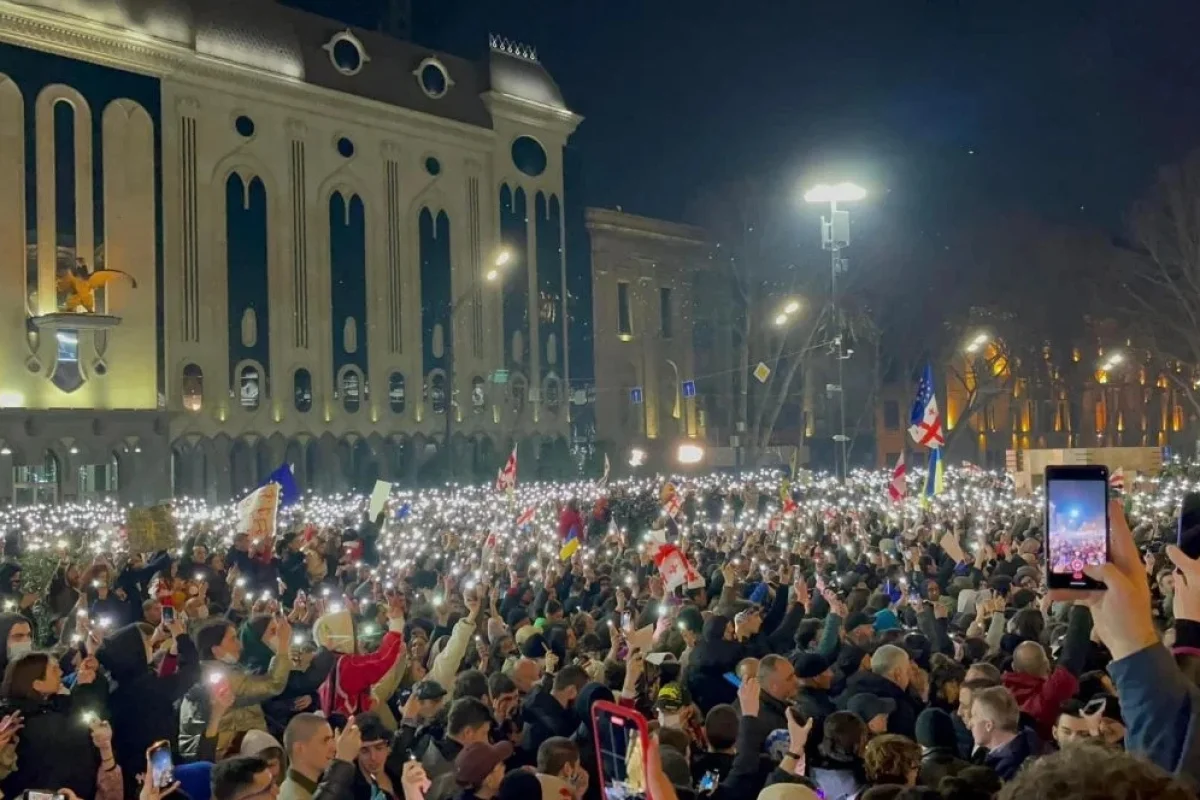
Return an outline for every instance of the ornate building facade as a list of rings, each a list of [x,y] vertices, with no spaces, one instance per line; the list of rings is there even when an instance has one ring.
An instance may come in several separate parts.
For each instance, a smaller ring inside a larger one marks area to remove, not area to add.
[[[246,491],[282,463],[292,463],[301,486],[321,491],[368,487],[375,478],[402,480],[492,475],[511,443],[520,442],[526,458],[566,443],[570,407],[564,252],[562,151],[579,121],[531,49],[495,38],[482,62],[465,60],[264,0],[30,0],[0,0],[0,171],[11,191],[0,195],[0,305],[0,500],[65,499],[103,493],[142,503],[175,494],[224,499]]]

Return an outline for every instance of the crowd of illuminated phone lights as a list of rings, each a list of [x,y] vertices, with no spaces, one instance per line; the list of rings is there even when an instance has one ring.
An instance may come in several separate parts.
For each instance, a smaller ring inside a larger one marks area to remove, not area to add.
[[[577,498],[585,515],[598,498],[616,492],[658,492],[669,479],[683,492],[694,493],[700,505],[711,491],[745,491],[752,486],[770,499],[763,511],[744,511],[735,518],[728,502],[719,521],[680,525],[681,534],[691,540],[764,532],[786,551],[811,542],[819,522],[841,518],[837,542],[853,557],[867,534],[862,523],[870,510],[906,527],[917,524],[928,511],[939,524],[954,524],[970,511],[973,525],[964,544],[976,551],[982,544],[991,520],[1009,520],[1014,514],[1042,515],[1041,491],[1019,496],[1000,472],[947,468],[944,492],[927,500],[920,496],[924,478],[919,469],[908,474],[908,497],[896,504],[886,493],[891,471],[854,471],[844,485],[828,474],[802,474],[791,484],[797,507],[786,515],[780,513],[780,474],[766,471],[745,474],[739,479],[727,475],[639,477],[600,485],[594,481],[520,483],[511,495],[498,495],[492,486],[448,485],[439,489],[393,491],[379,542],[381,561],[373,576],[389,583],[401,569],[441,550],[441,535],[452,531],[460,542],[448,566],[468,590],[482,577],[481,552],[488,531],[497,534],[490,572],[497,572],[536,549],[538,563],[530,568],[533,575],[558,560],[557,528],[560,504]],[[0,531],[23,528],[26,556],[90,558],[99,554],[119,554],[125,545],[120,530],[127,508],[112,501],[78,504],[14,507],[0,510]],[[1181,478],[1147,477],[1130,483],[1131,524],[1148,520],[1164,525],[1173,520],[1185,492],[1200,490],[1200,484]],[[307,495],[298,504],[280,511],[279,532],[310,524],[323,528],[341,525],[346,518],[364,520],[368,497],[358,494]],[[237,527],[233,504],[212,505],[185,497],[174,502],[180,540],[204,528],[210,548],[229,545]],[[625,543],[644,549],[652,523],[643,530],[610,529]],[[516,530],[515,519],[530,506],[537,510],[529,529]],[[598,553],[585,545],[578,554],[586,566]],[[602,559],[616,555],[619,544],[608,539]]]

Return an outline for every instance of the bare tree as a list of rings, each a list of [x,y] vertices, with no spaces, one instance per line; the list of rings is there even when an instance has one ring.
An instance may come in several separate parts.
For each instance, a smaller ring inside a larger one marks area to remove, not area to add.
[[[1200,150],[1195,150],[1179,163],[1162,169],[1154,186],[1135,207],[1131,216],[1132,245],[1123,249],[1122,257],[1115,263],[1126,299],[1125,310],[1140,334],[1138,343],[1148,348],[1154,370],[1167,377],[1200,416],[1200,398],[1196,384],[1196,368],[1200,361]]]

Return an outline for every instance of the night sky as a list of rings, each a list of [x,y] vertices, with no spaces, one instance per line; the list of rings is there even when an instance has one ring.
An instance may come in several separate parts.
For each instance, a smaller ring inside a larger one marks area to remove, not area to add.
[[[1049,219],[1115,228],[1156,169],[1200,142],[1200,49],[1193,38],[1200,27],[1200,4],[1192,0],[1029,2],[986,0],[840,0],[820,3],[791,0],[640,0],[413,0],[415,41],[462,55],[480,57],[490,31],[534,45],[572,107],[587,118],[572,141],[580,156],[586,203],[676,219],[686,216],[696,197],[733,178],[752,177],[799,185],[823,177],[853,178],[887,200],[893,213],[913,214],[932,225],[950,225],[970,215],[1022,211]],[[292,0],[297,4],[339,15],[369,17],[374,0]]]

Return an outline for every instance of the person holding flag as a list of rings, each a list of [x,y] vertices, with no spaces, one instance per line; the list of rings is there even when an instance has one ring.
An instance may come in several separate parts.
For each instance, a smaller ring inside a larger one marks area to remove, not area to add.
[[[888,490],[891,500],[896,503],[901,502],[906,495],[906,472],[905,457],[903,451],[899,456],[888,485]]]
[[[564,507],[560,515],[558,530],[558,537],[562,545],[560,552],[560,560],[568,560],[581,545],[584,528],[583,519],[579,509],[578,500],[571,498]]]

